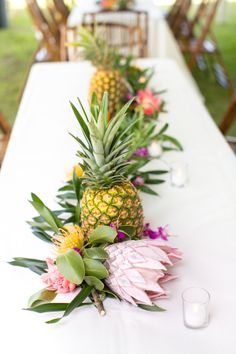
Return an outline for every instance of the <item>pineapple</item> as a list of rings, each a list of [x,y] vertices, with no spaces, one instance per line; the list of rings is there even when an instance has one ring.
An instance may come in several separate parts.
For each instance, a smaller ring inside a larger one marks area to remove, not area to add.
[[[121,71],[116,70],[115,65],[117,57],[117,53],[113,48],[109,47],[107,43],[100,36],[94,35],[83,27],[79,29],[80,41],[75,44],[81,47],[81,56],[83,59],[90,60],[93,65],[97,68],[97,70],[91,79],[90,83],[89,94],[90,100],[94,91],[95,92],[100,103],[102,99],[104,91],[107,91],[109,95],[109,113],[114,114],[120,107],[121,102],[124,98],[127,92],[127,89],[125,81],[120,72]]]
[[[133,134],[131,133],[132,125],[125,128],[122,124],[126,117],[126,112],[132,101],[128,102],[109,122],[108,115],[108,95],[105,91],[101,104],[99,104],[95,93],[91,100],[90,116],[86,114],[84,108],[80,105],[85,116],[83,117],[73,104],[72,106],[73,110],[80,124],[85,140],[76,138],[82,151],[78,151],[78,155],[83,161],[82,167],[84,171],[83,182],[85,189],[81,203],[81,215],[82,227],[85,234],[88,237],[92,230],[100,225],[109,225],[113,223],[116,225],[130,225],[134,227],[134,238],[142,237],[143,231],[143,210],[140,198],[137,190],[130,181],[126,177],[129,166],[128,157],[132,154]]]

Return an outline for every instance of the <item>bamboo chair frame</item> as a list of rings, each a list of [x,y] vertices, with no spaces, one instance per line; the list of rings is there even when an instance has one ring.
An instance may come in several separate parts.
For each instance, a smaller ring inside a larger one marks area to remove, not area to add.
[[[222,133],[225,135],[229,129],[233,122],[236,118],[236,93],[235,93],[232,98],[229,106],[224,115],[219,127]]]

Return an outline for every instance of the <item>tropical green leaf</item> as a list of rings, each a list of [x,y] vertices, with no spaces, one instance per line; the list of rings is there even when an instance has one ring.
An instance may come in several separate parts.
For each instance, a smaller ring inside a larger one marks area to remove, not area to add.
[[[151,174],[158,175],[169,173],[169,171],[167,170],[149,170],[151,171],[146,171],[142,172],[143,175],[147,174]]]
[[[131,238],[134,236],[136,229],[135,231],[135,227],[128,225],[120,225],[119,227],[119,231],[122,231],[123,232]]]
[[[135,187],[145,193],[153,195],[157,195],[159,194],[147,186],[145,185],[142,185]]]
[[[79,253],[73,250],[68,250],[65,254],[59,255],[56,259],[56,264],[58,268],[58,271],[68,280],[73,283],[78,285],[82,283],[84,278],[85,273],[85,269],[83,260]]]
[[[87,284],[94,287],[95,288],[100,291],[103,290],[104,286],[103,282],[97,278],[93,276],[85,276],[85,278],[84,279]]]
[[[29,308],[24,309],[26,310],[39,313],[56,312],[65,311],[68,305],[68,303],[45,303],[47,304],[42,304]],[[91,302],[87,302],[89,303],[83,303],[76,307],[79,307],[94,304]]]
[[[145,183],[154,185],[161,184],[165,182],[165,180],[157,179],[145,179]]]
[[[167,141],[173,144],[178,150],[183,151],[183,148],[179,141],[175,138],[168,135],[162,135],[162,139],[163,141]]]
[[[74,191],[75,191],[78,202],[80,201],[81,195],[81,191],[82,181],[83,179],[78,177],[74,169],[73,176],[73,183]]]
[[[50,303],[56,296],[56,295],[55,291],[51,291],[45,288],[43,289],[34,294],[29,298],[28,305],[29,308],[32,307],[45,303]]]
[[[94,229],[92,233],[90,234],[89,241],[90,244],[101,243],[113,243],[117,235],[117,234],[116,230],[108,226],[99,226],[95,229]]]
[[[101,260],[106,260],[109,256],[107,252],[101,247],[94,247],[92,248],[84,249],[85,256],[88,258],[96,259]]]
[[[59,228],[63,228],[63,224],[61,222],[53,212],[48,208],[45,205],[34,193],[31,194],[32,200],[30,202],[33,206],[47,223],[49,224],[54,232],[58,232],[59,230]]]
[[[53,319],[46,322],[46,323],[51,324],[59,322],[62,318],[67,316],[76,308],[80,306],[83,302],[89,295],[92,292],[90,291],[94,288],[91,286],[85,285],[75,298],[68,304],[62,317]]]
[[[102,292],[103,293],[105,293],[107,297],[115,298],[116,299],[120,301],[120,299],[116,293],[106,287],[105,287]]]
[[[9,264],[16,266],[27,268],[35,273],[40,275],[44,273],[47,268],[47,265],[45,261],[34,259],[18,257],[16,257],[12,259],[14,260],[12,261],[10,261]]]
[[[84,258],[85,272],[86,276],[93,276],[99,279],[103,279],[107,277],[108,277],[109,274],[105,266],[98,260],[96,260],[88,258]]]
[[[148,311],[157,312],[161,312],[166,311],[166,310],[160,307],[155,304],[152,305],[138,304],[138,308],[139,307],[144,310]]]

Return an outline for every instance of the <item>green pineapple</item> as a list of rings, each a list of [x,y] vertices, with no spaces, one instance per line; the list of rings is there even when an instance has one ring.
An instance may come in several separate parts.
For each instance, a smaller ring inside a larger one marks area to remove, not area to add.
[[[129,225],[133,226],[135,230],[134,237],[141,237],[143,232],[143,210],[140,198],[137,190],[127,178],[126,175],[129,164],[128,160],[132,148],[133,136],[131,132],[132,125],[122,129],[122,123],[126,118],[126,112],[131,102],[128,102],[109,122],[108,115],[108,96],[105,92],[101,104],[98,103],[96,95],[93,95],[90,110],[89,117],[81,105],[84,116],[82,116],[73,104],[72,107],[82,129],[85,140],[76,138],[80,145],[81,151],[78,152],[78,156],[83,160],[83,168],[84,170],[83,181],[85,189],[81,203],[81,218],[83,230],[88,237],[93,229],[102,224],[107,225],[118,222],[119,225]]]
[[[79,29],[80,41],[75,44],[81,47],[81,56],[82,58],[90,61],[98,69],[92,77],[90,83],[89,94],[90,100],[94,91],[95,92],[100,103],[102,99],[104,92],[107,91],[109,95],[109,113],[113,113],[117,111],[120,107],[121,102],[124,98],[127,92],[126,83],[119,70],[116,70],[115,65],[117,57],[117,52],[104,41],[100,36],[94,35],[83,27]]]

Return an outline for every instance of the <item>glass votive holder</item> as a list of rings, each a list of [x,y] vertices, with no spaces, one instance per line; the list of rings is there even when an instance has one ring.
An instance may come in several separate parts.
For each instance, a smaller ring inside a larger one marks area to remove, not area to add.
[[[182,187],[186,186],[188,179],[188,167],[186,163],[178,161],[171,164],[170,169],[170,174],[171,182],[172,186],[178,187]]]
[[[182,295],[183,307],[183,320],[186,327],[194,329],[207,327],[209,323],[209,311],[210,295],[208,291],[202,288],[194,287],[190,287],[183,291]]]

